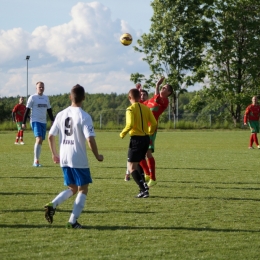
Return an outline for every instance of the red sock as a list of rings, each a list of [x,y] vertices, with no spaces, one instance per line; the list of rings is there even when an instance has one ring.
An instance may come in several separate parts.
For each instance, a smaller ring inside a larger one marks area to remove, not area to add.
[[[259,146],[257,135],[257,133],[253,133],[253,137],[254,141],[258,147],[258,144]]]
[[[23,142],[23,130],[20,130],[20,141]]]
[[[150,157],[152,158],[148,158],[148,164],[150,171],[150,178],[155,181],[156,180],[155,173],[155,161],[154,157]]]
[[[150,175],[149,168],[145,159],[143,160],[139,163],[143,169],[145,174],[149,176]]]
[[[18,130],[16,137],[16,142],[18,142],[19,138],[19,132]]]
[[[250,137],[250,142],[249,147],[252,147],[254,141],[254,137],[252,133]]]

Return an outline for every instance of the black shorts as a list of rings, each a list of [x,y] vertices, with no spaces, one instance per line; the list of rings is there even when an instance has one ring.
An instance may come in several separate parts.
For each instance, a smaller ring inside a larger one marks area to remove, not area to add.
[[[139,162],[145,158],[149,146],[150,140],[150,139],[148,135],[144,136],[131,136],[130,141],[128,152],[128,162]]]

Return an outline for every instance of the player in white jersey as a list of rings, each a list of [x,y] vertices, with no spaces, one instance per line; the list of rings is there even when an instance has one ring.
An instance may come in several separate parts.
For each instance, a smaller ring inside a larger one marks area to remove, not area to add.
[[[77,221],[84,207],[88,190],[88,186],[92,181],[86,151],[86,141],[98,161],[103,161],[103,156],[98,153],[98,149],[95,140],[95,134],[91,117],[81,107],[82,103],[85,98],[85,91],[83,87],[77,84],[77,85],[73,87],[70,94],[71,106],[58,113],[50,130],[48,140],[50,149],[52,153],[52,158],[55,163],[60,163],[64,177],[64,184],[69,187],[67,190],[63,191],[51,202],[45,205],[45,219],[51,224],[53,221],[53,217],[57,206],[78,192],[77,196],[74,203],[73,209],[67,224],[67,228],[83,228]],[[55,136],[59,134],[59,143],[60,147],[58,155],[56,149]]]
[[[23,120],[22,128],[26,128],[26,121],[28,116],[31,110],[30,121],[30,123],[36,139],[34,147],[34,160],[33,165],[34,167],[38,167],[42,166],[39,162],[43,140],[45,140],[46,132],[47,121],[46,116],[46,112],[48,112],[48,114],[52,122],[54,121],[54,117],[53,116],[51,107],[48,96],[47,96],[43,94],[44,90],[44,83],[42,82],[38,82],[37,81],[36,86],[37,93],[30,96],[27,102],[26,109]]]

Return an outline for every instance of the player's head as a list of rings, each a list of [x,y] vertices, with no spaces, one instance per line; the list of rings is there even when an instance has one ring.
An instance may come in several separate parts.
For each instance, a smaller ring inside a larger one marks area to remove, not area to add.
[[[82,86],[78,84],[74,86],[71,90],[70,94],[70,98],[72,102],[78,104],[82,102],[85,98],[85,92],[84,87],[82,87]]]
[[[43,82],[40,81],[36,83],[36,88],[38,96],[39,95],[43,95],[44,89],[45,87]]]
[[[140,100],[142,101],[146,101],[148,98],[148,92],[146,90],[142,89],[140,91]]]
[[[20,97],[19,100],[19,104],[23,104],[24,102],[24,97]]]
[[[167,84],[163,86],[160,91],[160,96],[163,97],[167,98],[168,97],[173,93],[173,89],[171,85],[169,84]]]
[[[257,104],[258,101],[257,96],[253,96],[252,99],[252,104]]]
[[[128,97],[131,103],[138,102],[140,101],[140,91],[138,89],[134,88],[135,89],[131,89],[128,94]]]

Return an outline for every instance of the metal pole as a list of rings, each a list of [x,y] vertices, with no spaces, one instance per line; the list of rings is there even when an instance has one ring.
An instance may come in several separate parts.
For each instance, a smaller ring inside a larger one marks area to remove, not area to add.
[[[178,114],[179,110],[178,112],[179,108],[178,110],[179,103],[178,105],[179,93],[179,91],[176,91],[177,95],[176,106],[176,116],[177,120],[176,120],[178,124],[178,117],[179,115]]]
[[[170,97],[168,97],[169,102],[168,107],[168,119],[169,123],[171,120],[170,111],[171,113],[170,109],[171,103]]]
[[[27,89],[26,102],[28,101],[28,58],[27,61]]]
[[[26,103],[28,100],[28,62],[30,58],[31,57],[27,55],[26,57],[27,63],[27,88],[26,99]]]

